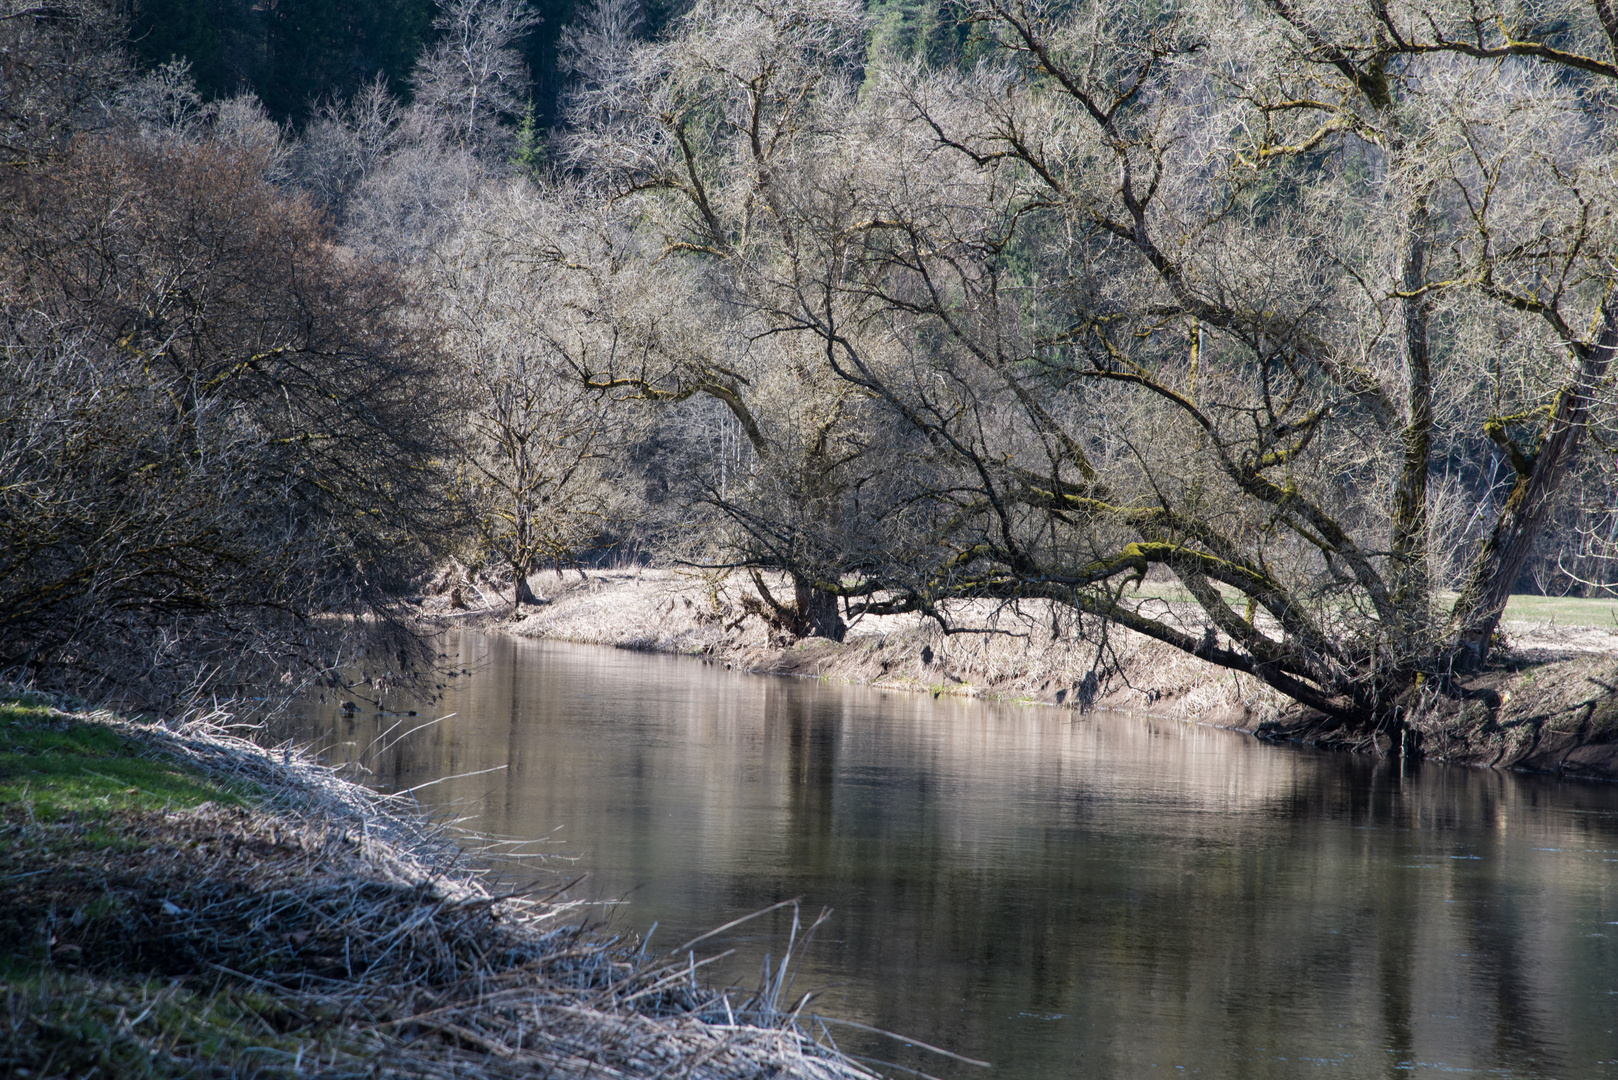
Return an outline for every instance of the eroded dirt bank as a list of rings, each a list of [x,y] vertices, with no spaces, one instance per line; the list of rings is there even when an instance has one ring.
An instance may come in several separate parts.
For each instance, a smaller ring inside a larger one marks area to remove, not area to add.
[[[493,603],[479,612],[452,611],[444,598],[429,601],[429,611],[459,619],[479,619],[519,635],[689,655],[749,671],[838,679],[894,689],[1040,703],[1065,708],[1130,710],[1253,732],[1264,737],[1377,753],[1391,752],[1387,738],[1350,740],[1253,679],[1212,667],[1149,639],[1114,628],[1102,645],[1076,639],[1071,615],[1030,604],[1019,609],[981,605],[958,612],[960,626],[989,627],[991,632],[950,633],[916,616],[867,617],[853,623],[843,644],[816,638],[792,641],[759,613],[752,585],[738,575],[725,580],[663,570],[639,569],[537,577],[542,604],[517,613]],[[1603,629],[1508,621],[1502,625],[1513,645],[1498,667],[1470,681],[1460,699],[1426,695],[1412,721],[1422,755],[1431,760],[1618,780],[1618,633]]]
[[[1537,648],[1508,655],[1502,664],[1467,680],[1457,696],[1424,693],[1414,706],[1410,720],[1417,752],[1426,759],[1468,765],[1508,768],[1586,778],[1618,780],[1618,657],[1610,653],[1579,653],[1566,649]],[[1389,736],[1345,738],[1328,719],[1285,713],[1252,729],[1262,737],[1385,755],[1393,750]]]

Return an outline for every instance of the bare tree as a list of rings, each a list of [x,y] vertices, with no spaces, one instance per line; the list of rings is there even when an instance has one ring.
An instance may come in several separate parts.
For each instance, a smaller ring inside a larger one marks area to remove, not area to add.
[[[214,103],[210,135],[216,141],[264,155],[271,163],[269,177],[279,183],[285,179],[287,150],[280,126],[270,116],[255,94],[244,92]]]
[[[385,79],[380,74],[345,101],[331,99],[318,104],[292,151],[289,179],[330,210],[339,224],[347,223],[349,204],[357,188],[370,176],[377,172],[404,141],[402,110],[389,92]]]
[[[151,140],[193,140],[204,132],[212,119],[214,110],[205,105],[193,81],[190,62],[184,59],[176,59],[165,63],[121,88],[116,100],[119,115],[132,124],[141,137]]]
[[[253,153],[263,164],[264,178],[279,184],[288,178],[288,151],[280,126],[271,118],[255,94],[248,90],[229,98],[204,102],[194,83],[190,62],[182,59],[169,61],[121,86],[104,115],[108,126],[116,126],[124,134],[154,144],[215,142]]]
[[[502,121],[519,116],[527,99],[528,69],[514,46],[540,22],[539,16],[527,8],[525,0],[448,0],[433,23],[440,37],[419,59],[413,77],[416,107],[442,122],[452,142],[469,149],[479,149],[502,138]]]
[[[634,58],[634,47],[641,37],[645,25],[641,0],[593,0],[581,9],[575,22],[561,30],[558,40],[558,68],[570,77],[570,86],[564,97],[564,110],[573,126],[584,127],[599,122],[588,115],[589,103],[603,104],[603,92],[610,94],[622,89]]]
[[[974,16],[1002,59],[967,71],[896,67],[859,98],[849,90],[860,57],[860,19],[830,3],[699,4],[667,43],[636,47],[621,79],[589,92],[571,159],[611,187],[623,220],[653,240],[649,274],[685,260],[746,342],[771,341],[771,371],[798,370],[797,400],[858,403],[858,413],[810,408],[853,448],[832,470],[797,469],[829,502],[862,492],[861,517],[812,566],[815,588],[889,610],[923,610],[947,622],[949,597],[1061,603],[1258,679],[1355,730],[1401,742],[1417,694],[1457,692],[1456,678],[1484,663],[1502,606],[1570,476],[1618,342],[1611,264],[1613,35],[1603,5],[1566,4],[1552,21],[1520,22],[1464,8],[1268,4],[1243,14],[1216,3],[1161,12],[983,0]],[[767,440],[781,428],[752,407],[755,369],[731,366],[744,352],[717,339],[660,367],[597,372],[596,385],[660,400],[712,395]],[[1501,500],[1480,499],[1486,523],[1468,521],[1491,459],[1508,465]],[[848,483],[848,461],[871,461],[870,431],[891,431],[885,464]],[[1435,544],[1470,535],[1478,546],[1459,560]],[[790,515],[762,513],[747,528],[763,537]],[[1440,604],[1445,567],[1457,567],[1458,600]],[[1447,480],[1441,453],[1467,466]]]
[[[574,38],[593,75],[573,98],[574,117],[584,125],[570,140],[567,154],[611,189],[635,199],[624,206],[650,226],[653,251],[692,258],[725,275],[751,268],[754,253],[791,239],[791,222],[778,201],[775,169],[793,160],[797,145],[817,118],[823,88],[850,86],[864,20],[853,5],[829,0],[820,3],[698,4],[668,43],[636,45],[611,25]],[[612,350],[582,365],[589,386],[665,406],[707,396],[729,411],[757,466],[743,484],[729,472],[710,474],[699,498],[722,515],[714,558],[724,564],[785,570],[795,587],[789,602],[760,589],[783,623],[798,632],[842,638],[836,591],[849,538],[862,531],[859,492],[873,468],[863,395],[823,366],[816,346],[804,339],[778,336],[776,320],[756,306],[733,304],[726,277],[708,278],[700,271],[675,292],[706,320],[698,333],[669,334],[664,316],[615,309],[616,333],[635,347]],[[596,22],[609,24],[617,8],[600,8]]]
[[[514,45],[539,21],[519,0],[460,0],[443,8],[435,24],[442,37],[420,58],[413,77],[414,102],[406,108],[394,100],[379,76],[348,101],[320,105],[293,153],[293,179],[333,211],[344,241],[374,256],[403,265],[417,265],[454,234],[462,214],[484,185],[508,173],[505,149],[512,135],[509,121],[523,111],[528,73]]]
[[[623,426],[615,422],[609,402],[587,389],[573,364],[592,333],[566,305],[566,270],[550,255],[550,239],[567,226],[556,220],[556,207],[535,198],[529,186],[518,181],[466,207],[453,234],[433,251],[424,285],[443,299],[444,345],[467,392],[469,437],[456,494],[475,524],[478,563],[493,558],[512,574],[515,604],[537,603],[527,578],[544,564],[577,565],[577,554],[603,532],[615,502],[602,471],[607,459],[622,448]]]
[[[434,247],[454,234],[460,214],[477,198],[489,178],[477,157],[469,150],[442,144],[434,138],[410,131],[379,165],[357,180],[345,199],[341,233],[344,242],[367,254],[403,266],[413,266],[427,259]]]
[[[1588,223],[1605,212],[1605,140],[1593,104],[1606,96],[1604,60],[1510,40],[1468,15],[1456,35],[1430,13],[1270,8],[1270,19],[1239,22],[1218,7],[1164,23],[1099,10],[1067,22],[1030,3],[980,7],[1014,61],[1006,68],[894,88],[916,121],[1001,193],[967,246],[904,206],[883,226],[883,284],[855,290],[944,327],[979,375],[953,403],[981,417],[991,383],[1037,441],[1032,459],[965,430],[935,396],[904,391],[834,336],[818,291],[801,318],[840,349],[845,372],[953,446],[978,476],[979,502],[953,555],[951,591],[1050,596],[1243,672],[1357,728],[1398,728],[1412,691],[1485,662],[1492,629],[1569,467],[1615,344],[1608,252]],[[1430,478],[1436,437],[1469,420],[1508,452],[1519,478],[1446,613],[1435,611]],[[1201,635],[1168,605],[1131,599],[1122,582],[1167,567],[1207,620]],[[996,273],[1012,251],[1033,255],[1046,278]],[[1098,422],[1127,452],[1107,460]],[[1611,56],[1610,40],[1594,28],[1583,44]],[[1513,424],[1532,430],[1532,452],[1511,439]],[[1010,303],[1038,315],[1015,328]]]
[[[0,222],[0,287],[7,313],[0,398],[0,668],[159,708],[187,694],[336,676],[359,639],[371,638],[396,674],[416,658],[410,635],[392,635],[391,604],[425,565],[433,540],[450,522],[441,464],[453,454],[454,394],[445,382],[430,317],[409,303],[395,274],[331,245],[318,212],[265,182],[265,152],[231,143],[104,139],[82,142],[49,165],[6,176],[6,199],[20,211]]]
[[[124,47],[125,28],[118,5],[100,0],[5,0],[0,5],[0,107],[0,146],[10,167],[65,148],[75,132],[102,124],[116,94],[131,73]]]

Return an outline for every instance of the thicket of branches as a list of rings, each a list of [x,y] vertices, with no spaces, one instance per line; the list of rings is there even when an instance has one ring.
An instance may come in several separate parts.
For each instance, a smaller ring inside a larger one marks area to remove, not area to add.
[[[835,0],[698,2],[666,39],[623,48],[615,75],[578,89],[564,146],[573,175],[646,251],[614,273],[643,273],[724,310],[705,340],[668,347],[651,335],[656,316],[602,310],[601,319],[643,344],[586,374],[591,386],[654,403],[706,396],[730,410],[754,447],[754,483],[732,495],[699,494],[736,538],[723,546],[739,562],[782,567],[801,584],[797,610],[818,633],[834,596],[862,610],[919,610],[948,623],[950,598],[1062,604],[1257,678],[1353,727],[1399,728],[1415,694],[1456,691],[1453,676],[1485,665],[1507,593],[1544,573],[1546,555],[1584,560],[1583,582],[1606,582],[1596,539],[1611,529],[1606,490],[1611,357],[1618,340],[1611,226],[1611,107],[1618,23],[1601,3],[1533,12],[1215,3],[1169,8],[982,1],[965,12],[981,51],[978,64],[908,62],[871,50],[863,11]],[[591,264],[588,250],[568,247],[558,263]],[[1161,582],[1182,588],[1191,605],[1162,599]]]
[[[0,180],[7,212],[0,219],[0,288],[5,310],[0,406],[0,666],[11,673],[161,707],[187,695],[332,677],[362,646],[381,651],[379,667],[403,672],[420,651],[389,611],[430,561],[432,547],[451,524],[446,463],[457,445],[461,413],[431,312],[409,293],[399,271],[334,244],[325,218],[306,198],[271,183],[280,168],[279,132],[247,101],[203,109],[183,83],[161,79],[115,85],[118,95],[58,95],[6,131],[16,159]],[[118,59],[85,48],[26,52],[36,39],[20,33],[12,43],[64,85],[90,85]],[[72,41],[61,8],[38,16]]]
[[[144,389],[56,395],[74,406],[148,395],[118,414],[182,419],[152,460],[221,462],[217,476],[268,476],[220,535],[261,535],[272,504],[307,507],[303,521],[367,523],[286,536],[298,596],[340,596],[344,581],[402,588],[428,535],[529,603],[531,572],[587,561],[616,543],[695,565],[785,573],[791,592],[758,587],[780,626],[840,638],[850,613],[920,611],[953,629],[952,599],[1073,609],[1094,634],[1121,625],[1267,683],[1353,727],[1396,728],[1419,693],[1460,692],[1454,678],[1487,663],[1505,596],[1514,589],[1598,592],[1613,586],[1612,353],[1618,342],[1612,199],[1618,20],[1604,0],[1494,9],[1205,0],[1168,7],[976,0],[962,7],[866,8],[850,0],[699,0],[655,35],[636,0],[592,0],[556,38],[568,84],[557,129],[540,133],[518,95],[532,13],[517,0],[460,0],[444,7],[403,102],[383,80],[319,102],[301,131],[277,128],[250,97],[203,103],[177,63],[135,79],[109,44],[71,80],[42,59],[29,90],[56,111],[7,119],[18,189],[42,208],[8,225],[14,355],[67,356]],[[237,297],[209,285],[206,315],[168,313],[203,275],[177,238],[209,220],[157,175],[235,175],[263,208],[230,210],[231,183],[198,180],[196,200],[249,229],[233,257],[273,287]],[[82,477],[137,475],[87,447],[136,445],[132,437],[13,450],[7,461],[82,461]],[[37,13],[5,24],[46,59],[62,24]],[[148,202],[157,228],[115,256],[118,224]],[[295,377],[254,369],[279,348],[311,358]],[[6,428],[32,439],[70,428],[28,418]],[[85,283],[115,280],[119,315]],[[344,469],[342,484],[297,485],[326,468]],[[218,437],[227,454],[169,449]],[[46,193],[80,185],[70,214]],[[87,6],[78,33],[107,35]],[[354,435],[321,443],[340,415]],[[357,371],[353,392],[324,389]]]

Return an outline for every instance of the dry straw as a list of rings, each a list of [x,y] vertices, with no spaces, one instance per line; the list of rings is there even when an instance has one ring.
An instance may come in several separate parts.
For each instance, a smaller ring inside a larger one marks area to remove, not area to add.
[[[259,789],[252,808],[211,803],[185,810],[129,816],[112,841],[53,847],[69,853],[42,868],[25,862],[51,829],[84,831],[86,823],[8,820],[0,867],[11,927],[46,936],[52,969],[77,972],[82,986],[134,973],[168,980],[165,988],[120,1007],[119,1024],[133,1031],[173,987],[230,988],[274,1004],[271,1026],[312,1038],[286,1070],[303,1075],[642,1077],[800,1077],[809,1080],[851,1080],[875,1075],[807,1030],[806,995],[791,1001],[793,972],[819,921],[804,932],[796,917],[785,957],[750,995],[707,988],[696,941],[658,959],[590,927],[586,909],[556,895],[493,893],[442,829],[424,821],[409,805],[353,784],[289,747],[269,751],[229,730],[218,715],[166,726],[146,726],[103,714],[90,720],[118,730],[140,752],[186,762],[216,780]],[[0,1011],[14,1064],[32,1011],[58,1006],[13,984]]]

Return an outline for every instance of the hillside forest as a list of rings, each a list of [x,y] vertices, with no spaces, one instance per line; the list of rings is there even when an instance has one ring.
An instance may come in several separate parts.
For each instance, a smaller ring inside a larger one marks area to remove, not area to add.
[[[1351,728],[1397,727],[1416,694],[1454,694],[1494,659],[1508,593],[1608,595],[1618,586],[1613,353],[1618,347],[1618,12],[1608,0],[1409,4],[1393,0],[959,0],[695,0],[681,7],[626,0],[327,2],[4,0],[0,22],[0,282],[6,311],[0,389],[0,671],[158,710],[207,696],[340,681],[358,658],[400,680],[430,665],[411,605],[450,566],[515,607],[538,602],[531,575],[634,560],[742,576],[783,635],[840,639],[860,614],[913,612],[963,634],[984,605],[1100,643],[1121,627],[1255,679]]]

